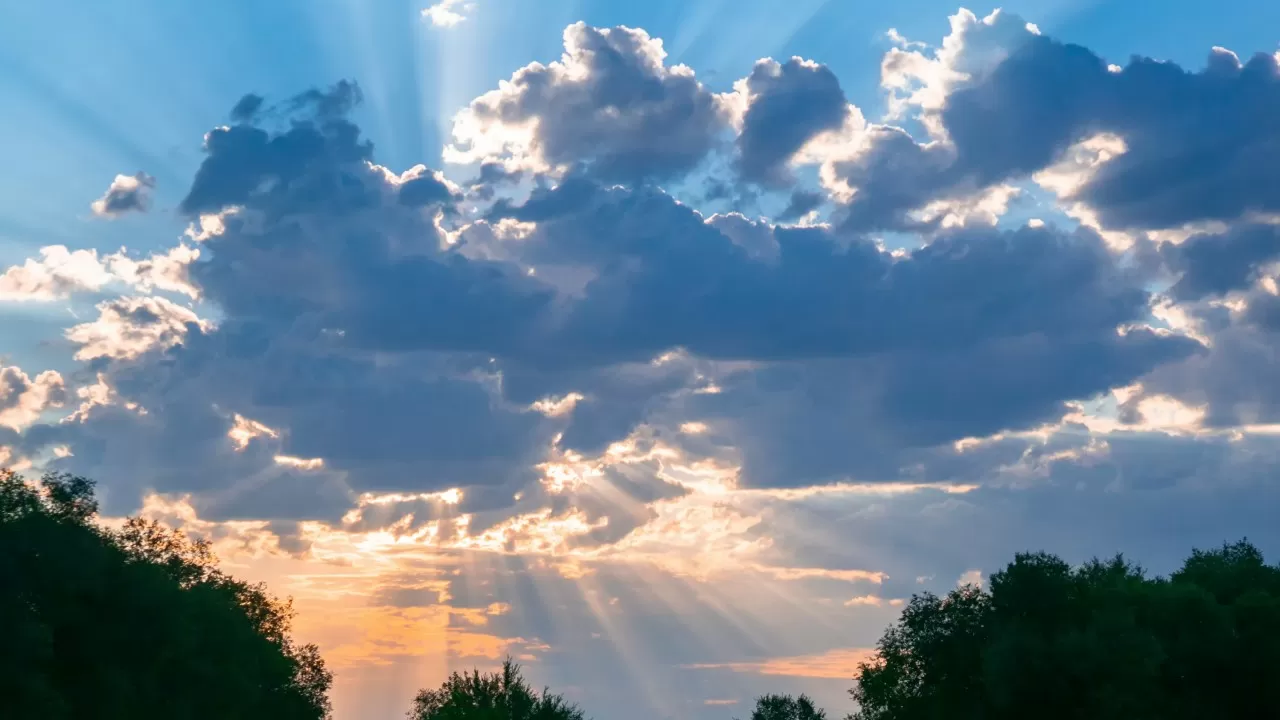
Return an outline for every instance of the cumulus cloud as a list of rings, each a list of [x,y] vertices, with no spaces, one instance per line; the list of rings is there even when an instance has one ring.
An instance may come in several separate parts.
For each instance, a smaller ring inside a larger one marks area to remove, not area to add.
[[[1245,290],[1261,279],[1269,263],[1280,258],[1280,225],[1250,225],[1237,227],[1224,234],[1198,234],[1179,244],[1165,246],[1162,251],[1171,270],[1180,276],[1170,291],[1173,297],[1182,300],[1198,300],[1210,295],[1224,295],[1232,291]]]
[[[98,293],[113,283],[122,283],[145,292],[156,290],[179,293],[195,298],[199,292],[188,280],[188,268],[199,256],[199,250],[183,244],[166,252],[138,260],[131,258],[124,250],[103,256],[94,249],[70,250],[61,244],[40,248],[40,257],[27,259],[23,264],[9,267],[0,277],[0,302],[47,302],[65,299],[78,292]]]
[[[941,198],[971,195],[993,185],[1025,178],[1049,166],[1073,145],[1103,132],[1123,140],[1126,150],[1104,164],[1068,198],[1087,206],[1103,228],[1160,230],[1211,220],[1230,221],[1252,214],[1277,212],[1275,204],[1266,192],[1275,128],[1267,120],[1280,96],[1280,72],[1273,54],[1259,54],[1243,63],[1226,50],[1212,50],[1206,69],[1193,73],[1170,63],[1137,57],[1123,67],[1114,66],[1086,48],[1045,37],[1017,16],[999,12],[982,20],[965,11],[952,18],[952,32],[932,56],[914,48],[891,50],[882,69],[882,83],[896,94],[898,112],[917,111],[933,137],[923,143],[894,127],[878,128],[859,152],[838,168],[834,179],[857,190],[848,207],[848,222],[855,228],[907,227],[906,213]]]
[[[511,507],[513,495],[550,503],[545,493],[528,491],[540,465],[562,452],[597,458],[643,429],[705,426],[709,432],[683,434],[681,448],[741,460],[741,482],[754,487],[793,486],[866,475],[897,480],[916,456],[956,440],[1057,421],[1074,401],[1132,383],[1157,366],[1200,352],[1199,342],[1144,327],[1152,300],[1144,274],[1124,267],[1094,232],[949,226],[925,248],[893,253],[867,238],[827,226],[785,227],[737,216],[706,216],[647,183],[649,171],[623,172],[637,187],[605,185],[613,159],[597,165],[619,123],[672,121],[668,92],[686,92],[693,106],[716,112],[714,99],[684,71],[663,66],[660,43],[635,30],[599,31],[577,24],[566,32],[568,52],[559,66],[526,68],[513,84],[471,107],[515,106],[552,89],[589,104],[608,96],[602,155],[536,187],[527,199],[498,201],[472,226],[457,226],[461,188],[422,166],[399,175],[372,163],[372,148],[346,114],[361,94],[348,82],[268,107],[259,99],[206,137],[206,156],[180,209],[195,219],[218,216],[217,231],[144,265],[117,263],[132,283],[195,294],[219,310],[216,327],[167,299],[135,296],[102,303],[99,318],[68,330],[80,358],[106,364],[113,389],[147,414],[96,405],[48,440],[162,436],[168,453],[185,443],[209,457],[206,473],[259,461],[262,472],[311,470],[324,470],[355,492],[462,489],[470,509]],[[757,65],[738,151],[771,174],[820,134],[847,123],[850,111],[827,68],[798,61]],[[605,473],[615,487],[608,501],[586,494],[571,495],[597,543],[649,521],[647,507],[670,489],[646,489],[624,475]],[[828,109],[825,116],[796,115],[802,125],[771,151],[760,144],[791,86]],[[271,453],[241,454],[227,436],[239,415],[278,429]],[[109,475],[125,474],[124,455],[78,453],[63,464]],[[133,483],[175,492],[205,483],[159,471],[133,472]],[[540,410],[551,398],[571,398],[562,413]],[[337,506],[352,502],[344,490],[323,495]],[[652,90],[628,96],[627,77]]]
[[[683,65],[667,66],[662,40],[650,37],[644,30],[624,27],[601,29],[578,23],[564,30],[564,53],[560,60],[546,65],[536,62],[521,69],[499,88],[477,98],[454,119],[453,144],[446,149],[445,161],[459,163],[503,162],[510,167],[543,170],[585,166],[592,175],[610,181],[668,180],[693,168],[707,155],[728,123],[719,100],[696,79],[692,70]]]
[[[405,187],[437,176],[416,171],[399,177],[367,161],[367,145],[339,112],[358,91],[341,83],[324,96],[310,92],[289,103],[293,120],[283,129],[259,128],[253,121],[215,132],[183,208],[193,215],[217,214],[236,207],[200,245],[200,261],[183,263],[202,298],[218,307],[218,325],[201,320],[190,310],[160,297],[127,297],[101,303],[98,318],[66,332],[81,359],[105,364],[107,380],[119,400],[91,407],[73,424],[41,430],[43,442],[102,448],[61,459],[61,464],[123,485],[121,499],[148,490],[170,492],[212,490],[224,479],[290,475],[296,489],[313,482],[304,473],[317,471],[362,490],[528,482],[553,430],[542,413],[505,404],[497,392],[498,376],[485,357],[465,354],[484,348],[471,338],[477,331],[495,338],[520,323],[522,271],[506,293],[503,267],[470,261],[449,248],[433,214],[454,195],[403,202]],[[422,310],[418,325],[435,327],[437,344],[461,355],[395,354],[405,307]],[[285,480],[205,498],[221,514],[247,511],[246,496],[285,502]],[[267,449],[239,449],[228,436],[239,415],[280,430]],[[317,495],[309,513],[341,514],[352,501],[343,486]],[[366,325],[380,336],[381,344],[364,350],[347,339]],[[135,273],[152,281],[164,275],[158,264]],[[200,461],[202,473],[182,474],[177,464]]]
[[[12,366],[0,366],[0,426],[20,430],[34,422],[47,410],[62,406],[68,398],[64,380],[58,372],[50,370],[31,378],[20,368]]]
[[[840,128],[851,111],[836,76],[825,66],[799,58],[793,58],[782,64],[770,59],[758,61],[749,76],[739,83],[738,92],[746,95],[746,107],[737,141],[739,170],[745,179],[753,182],[779,184],[789,181],[786,164],[810,139],[823,132]]]
[[[422,16],[437,27],[453,27],[463,22],[475,8],[475,3],[468,0],[443,0],[422,10]]]
[[[181,342],[191,325],[197,328],[207,325],[193,311],[160,297],[125,297],[98,304],[99,315],[96,320],[74,326],[66,332],[67,339],[77,346],[75,357],[79,360],[102,358],[125,360],[135,358],[150,351],[167,349]]]
[[[40,248],[40,259],[28,259],[23,264],[10,267],[0,277],[0,301],[20,302],[29,301],[48,301],[65,298],[75,291],[97,291],[112,280],[112,275],[102,264],[96,251],[92,249],[69,250],[66,246],[56,245]]]
[[[130,212],[145,212],[150,208],[151,196],[156,184],[155,178],[143,172],[139,172],[133,175],[117,175],[103,196],[91,204],[92,211],[96,216],[111,218]]]

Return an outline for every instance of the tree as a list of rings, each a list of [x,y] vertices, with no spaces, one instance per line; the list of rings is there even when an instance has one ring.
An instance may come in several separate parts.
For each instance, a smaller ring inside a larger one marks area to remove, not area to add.
[[[423,689],[418,693],[407,716],[411,720],[585,720],[580,708],[545,689],[540,693],[530,687],[520,673],[520,667],[508,657],[499,672],[483,673],[474,669],[470,674],[454,672],[438,689]]]
[[[827,720],[825,711],[816,707],[811,698],[803,694],[797,697],[778,694],[768,694],[758,698],[749,720]]]
[[[1106,562],[1095,560],[1075,569],[1051,554],[1022,554],[991,579],[989,591],[968,585],[940,597],[930,594],[914,596],[897,623],[879,641],[877,657],[863,665],[851,694],[860,707],[851,720],[983,719],[1118,720],[1280,717],[1280,703],[1268,689],[1280,676],[1280,568],[1266,565],[1259,550],[1245,541],[1211,551],[1197,551],[1169,578],[1152,577],[1120,556]]]
[[[193,542],[177,531],[134,517],[116,531],[99,526],[91,481],[52,473],[33,483],[10,471],[0,470],[0,675],[0,707],[5,718],[55,720],[91,717],[106,720],[146,718],[315,720],[328,717],[331,676],[314,646],[296,644],[289,635],[292,606],[269,595],[263,586],[244,583],[222,573],[207,543]]]

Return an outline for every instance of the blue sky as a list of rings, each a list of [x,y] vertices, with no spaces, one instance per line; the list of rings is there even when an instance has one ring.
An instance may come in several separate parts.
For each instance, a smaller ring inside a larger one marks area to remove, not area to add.
[[[967,10],[931,1],[450,2],[456,23],[433,23],[428,0],[320,0],[74,3],[55,0],[0,8],[0,129],[7,172],[0,174],[0,465],[68,470],[96,478],[108,514],[144,513],[212,538],[230,568],[298,599],[298,633],[318,643],[337,672],[337,719],[400,717],[415,688],[512,653],[599,719],[742,717],[760,692],[810,692],[838,716],[857,664],[910,594],[982,578],[1020,549],[1048,549],[1076,561],[1121,550],[1164,572],[1191,548],[1248,537],[1275,554],[1280,432],[1280,156],[1280,5],[1266,2],[1031,1]]]

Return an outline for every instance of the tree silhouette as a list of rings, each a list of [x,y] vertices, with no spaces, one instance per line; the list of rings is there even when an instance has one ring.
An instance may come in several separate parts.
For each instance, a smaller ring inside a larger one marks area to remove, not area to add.
[[[1265,564],[1262,554],[1245,540],[1213,551],[1196,551],[1170,578],[1152,578],[1120,556],[1105,562],[1096,560],[1074,569],[1057,557],[1041,553],[1021,555],[991,579],[989,591],[968,585],[941,597],[929,594],[914,596],[897,623],[880,640],[876,659],[863,665],[851,694],[860,707],[851,720],[921,720],[926,719],[1157,720],[1280,717],[1280,700],[1270,689],[1280,678],[1280,569]]]
[[[758,698],[749,720],[826,720],[826,714],[824,710],[817,708],[811,698],[802,694],[797,697],[779,694],[768,694]]]
[[[134,518],[115,531],[99,526],[91,481],[65,475],[48,475],[31,484],[12,471],[0,470],[0,716],[22,720],[181,718],[185,720],[316,719],[329,717],[328,690],[332,679],[314,646],[294,644],[289,635],[292,607],[269,596],[263,586],[246,584],[220,572],[209,546],[152,522]]]
[[[438,689],[423,689],[418,693],[407,716],[411,720],[585,720],[580,708],[545,689],[540,693],[530,687],[520,673],[520,667],[508,657],[499,672],[484,673],[474,669],[470,674],[454,672]]]

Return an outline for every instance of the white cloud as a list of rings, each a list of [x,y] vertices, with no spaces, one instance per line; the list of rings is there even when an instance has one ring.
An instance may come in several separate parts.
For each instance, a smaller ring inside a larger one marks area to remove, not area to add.
[[[444,149],[444,161],[455,164],[491,162],[503,164],[509,170],[521,169],[544,173],[561,171],[577,163],[589,163],[596,174],[611,181],[676,175],[692,169],[710,150],[729,121],[716,97],[700,84],[686,65],[668,66],[662,40],[634,27],[596,28],[579,22],[564,29],[562,58],[548,64],[533,62],[500,83],[498,88],[479,97],[455,116],[452,130],[453,142]]]
[[[442,0],[436,4],[422,10],[422,16],[427,19],[436,27],[453,27],[463,22],[475,8],[475,3],[468,0]]]
[[[945,136],[936,115],[944,107],[947,97],[958,88],[978,79],[997,65],[1021,42],[1036,34],[1028,24],[1015,15],[997,10],[982,19],[965,8],[950,18],[950,32],[931,56],[924,51],[926,44],[908,41],[896,32],[891,37],[896,46],[886,53],[881,66],[881,86],[890,92],[889,118],[899,118],[914,109],[922,112],[925,125],[934,137],[941,138]]]
[[[200,319],[195,312],[161,297],[123,297],[98,304],[99,317],[93,321],[77,325],[66,331],[66,338],[79,347],[74,356],[79,360],[88,360],[96,358],[131,359],[155,348],[167,348],[181,342],[187,331],[187,325],[192,323],[207,328],[209,323]]]
[[[28,259],[23,264],[8,268],[0,277],[0,301],[21,302],[51,301],[65,298],[76,291],[96,291],[101,289],[114,278],[100,260],[95,249],[85,249],[72,251],[62,244],[40,248],[40,259]]]
[[[36,421],[45,410],[62,406],[68,397],[62,376],[55,371],[44,371],[32,379],[21,368],[10,366],[0,366],[0,426],[20,430]]]
[[[144,292],[157,290],[183,294],[194,298],[200,293],[189,280],[188,268],[200,255],[199,249],[182,244],[162,254],[154,254],[139,261],[128,257],[124,250],[100,257],[96,249],[69,250],[64,244],[41,247],[39,258],[29,258],[22,264],[9,267],[0,277],[0,302],[47,302],[65,299],[78,292],[100,292],[113,283],[121,283]]]

